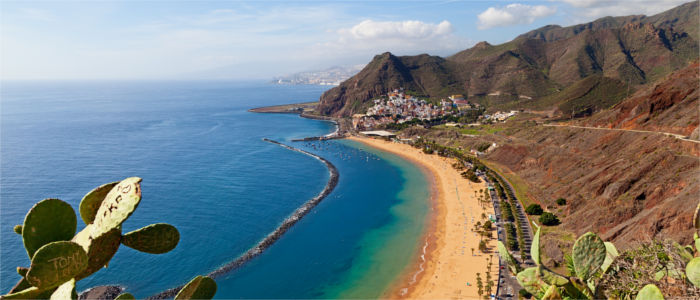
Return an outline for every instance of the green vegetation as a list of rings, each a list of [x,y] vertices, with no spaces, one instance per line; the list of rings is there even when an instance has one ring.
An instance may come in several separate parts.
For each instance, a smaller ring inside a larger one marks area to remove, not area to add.
[[[596,234],[589,232],[579,237],[574,244],[571,254],[564,256],[569,275],[561,275],[544,266],[540,257],[540,228],[534,237],[530,253],[537,266],[528,268],[523,270],[502,245],[498,247],[500,257],[509,267],[523,288],[537,299],[640,299],[663,300],[664,296],[696,298],[700,297],[700,256],[700,239],[697,232],[700,228],[700,204],[697,205],[693,221],[695,245],[682,246],[674,242],[667,241],[663,242],[657,241],[642,243],[638,247],[619,254],[615,246],[609,242],[605,242]]]
[[[549,212],[544,212],[539,218],[539,222],[544,225],[548,226],[552,226],[559,225],[560,221],[557,216]]]
[[[487,124],[485,125],[476,126],[472,126],[465,128],[459,129],[459,132],[463,134],[474,135],[480,135],[493,134],[504,130],[504,128],[499,126],[496,126],[491,124]]]
[[[507,248],[511,250],[516,250],[518,249],[518,245],[515,239],[516,234],[514,225],[511,223],[505,223],[506,244]]]
[[[477,175],[471,170],[466,170],[461,173],[462,177],[476,183],[480,183],[481,181]]]
[[[529,215],[540,215],[544,212],[543,211],[542,207],[538,204],[530,204],[530,205],[526,207],[525,212]]]
[[[492,144],[488,142],[484,142],[486,143],[480,143],[480,144],[476,146],[476,150],[482,152],[486,151],[487,149],[491,147]]]
[[[560,206],[563,206],[567,204],[567,203],[566,199],[562,198],[558,198],[556,201],[556,204]]]
[[[121,244],[143,252],[157,254],[168,252],[176,247],[180,238],[178,230],[171,225],[163,223],[150,225],[123,235],[121,231],[122,225],[138,206],[141,200],[141,178],[131,177],[118,182],[113,182],[97,187],[83,197],[79,209],[81,218],[87,225],[84,229],[76,234],[77,218],[73,209],[68,203],[58,199],[48,199],[40,201],[29,210],[22,225],[14,226],[14,231],[22,237],[23,243],[31,262],[29,268],[17,267],[17,271],[21,278],[8,294],[0,297],[4,299],[51,298],[65,299],[78,297],[75,288],[76,282],[89,276],[107,265]],[[217,287],[214,281],[210,279],[207,289],[211,294],[196,294],[197,299],[209,299],[214,296],[210,286]],[[118,299],[134,299],[131,294],[121,294]],[[175,299],[192,299],[187,296]]]

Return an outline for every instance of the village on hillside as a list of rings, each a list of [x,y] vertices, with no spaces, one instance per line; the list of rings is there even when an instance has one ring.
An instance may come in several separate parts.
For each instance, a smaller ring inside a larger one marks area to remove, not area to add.
[[[481,105],[468,101],[461,95],[451,95],[446,99],[442,99],[437,103],[433,103],[406,93],[403,88],[398,88],[377,99],[372,100],[374,105],[368,108],[365,114],[355,114],[352,118],[352,126],[358,130],[385,128],[391,129],[392,125],[418,123],[423,124],[427,123],[432,125],[443,124],[458,126],[456,122],[468,120],[472,124],[478,121],[490,122],[503,121],[516,114],[518,111],[502,112],[497,112],[493,114],[483,114],[484,110]]]

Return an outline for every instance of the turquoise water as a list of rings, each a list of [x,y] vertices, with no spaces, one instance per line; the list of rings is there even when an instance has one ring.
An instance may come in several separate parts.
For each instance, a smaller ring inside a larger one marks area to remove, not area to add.
[[[282,86],[251,82],[3,82],[1,98],[0,177],[0,237],[1,292],[7,292],[19,277],[13,268],[29,265],[19,237],[11,232],[12,226],[21,223],[28,209],[42,198],[55,197],[68,201],[76,210],[81,196],[97,185],[131,176],[143,177],[143,202],[123,227],[124,233],[155,222],[169,222],[181,232],[181,242],[173,252],[161,255],[144,254],[122,246],[108,267],[79,283],[79,289],[105,284],[119,284],[138,297],[145,297],[185,282],[197,274],[205,274],[234,259],[269,233],[300,205],[322,190],[328,178],[326,166],[311,157],[262,141],[263,137],[275,139],[320,155],[334,163],[341,174],[335,190],[268,250],[242,267],[218,279],[217,298],[291,298],[378,297],[415,256],[427,212],[429,192],[423,174],[414,166],[399,158],[350,141],[303,143],[290,141],[295,138],[328,133],[334,130],[334,124],[283,114],[253,114],[245,110],[254,107],[318,99],[325,88],[316,86]]]

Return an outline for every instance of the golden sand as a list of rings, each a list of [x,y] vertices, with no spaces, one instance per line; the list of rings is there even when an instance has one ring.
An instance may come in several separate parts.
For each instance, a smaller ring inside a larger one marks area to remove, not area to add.
[[[425,154],[420,150],[407,145],[383,140],[360,137],[351,137],[350,139],[400,156],[420,166],[431,177],[433,198],[429,224],[423,239],[428,244],[421,243],[415,260],[406,270],[404,274],[386,296],[392,298],[455,299],[478,298],[476,273],[480,273],[484,284],[489,258],[493,260],[491,274],[494,284],[491,292],[495,294],[498,263],[497,254],[491,250],[482,254],[478,249],[480,238],[472,229],[476,222],[484,223],[481,214],[494,214],[492,204],[482,207],[477,199],[478,191],[487,187],[485,183],[474,183],[463,178],[452,166],[457,160]],[[489,249],[496,249],[496,239],[488,239],[487,244]],[[495,238],[495,231],[491,234]]]

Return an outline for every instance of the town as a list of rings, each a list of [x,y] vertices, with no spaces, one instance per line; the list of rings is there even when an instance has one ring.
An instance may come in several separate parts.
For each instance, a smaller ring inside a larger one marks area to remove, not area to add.
[[[478,121],[486,122],[503,121],[516,114],[518,111],[502,112],[497,112],[493,114],[483,114],[484,110],[481,105],[465,100],[462,95],[452,95],[436,103],[432,103],[428,101],[409,94],[402,88],[396,89],[377,99],[373,100],[374,105],[368,108],[366,114],[355,114],[352,118],[353,127],[358,130],[382,128],[389,129],[397,129],[395,125],[424,124],[434,125],[446,123],[454,126],[459,123],[474,124]]]

